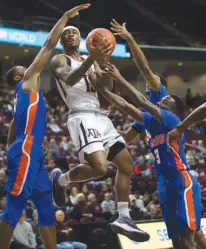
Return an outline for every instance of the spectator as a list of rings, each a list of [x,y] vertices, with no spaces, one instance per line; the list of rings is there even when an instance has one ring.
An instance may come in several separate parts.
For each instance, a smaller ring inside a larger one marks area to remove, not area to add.
[[[53,137],[50,141],[49,145],[49,149],[48,156],[49,158],[54,160],[55,159],[59,156],[59,153],[60,155],[58,144],[57,146],[56,141]]]
[[[61,142],[59,145],[59,157],[66,157],[68,153],[68,151],[64,150],[64,146]]]
[[[74,242],[75,236],[74,238],[74,233],[73,229],[66,225],[66,223],[64,223],[65,217],[65,215],[63,211],[59,210],[56,213],[56,224],[57,238],[58,244],[59,242],[58,249],[86,249],[87,247],[87,245],[83,243],[75,241]]]
[[[193,97],[191,91],[190,87],[189,89],[188,87],[186,97],[185,96],[186,105],[189,107],[191,107],[193,102]]]
[[[33,218],[33,209],[34,211],[33,203],[29,200],[28,199],[27,204],[25,210],[27,219],[28,219],[32,220]]]
[[[138,159],[138,165],[137,165],[140,171],[142,176],[147,176],[151,177],[152,175],[152,167],[151,165],[146,163],[145,156],[141,155],[140,155]]]
[[[84,184],[82,188],[82,193],[86,196],[84,197],[88,198],[88,196],[90,193],[90,192],[89,188],[87,184]]]
[[[109,176],[106,180],[106,184],[108,187],[111,192],[113,190],[114,182],[113,184],[113,179],[110,177]]]
[[[68,140],[66,136],[65,135],[62,139],[61,143],[60,143],[62,146],[64,151],[68,151],[69,149],[69,145]]]
[[[60,129],[59,125],[57,125],[55,120],[56,119],[52,118],[49,123],[48,126],[52,131],[53,132],[57,133],[61,131],[61,127]]]
[[[55,161],[51,159],[49,159],[47,164],[46,167],[49,172],[51,172],[56,166]]]
[[[44,248],[42,240],[40,234],[38,226],[38,214],[37,210],[34,210],[33,213],[33,219],[31,223],[32,228],[34,233],[36,237],[37,247],[37,249],[41,249]]]
[[[91,193],[88,197],[89,204],[89,208],[94,217],[98,217],[102,216],[102,212],[103,214],[101,206],[98,202],[96,195],[93,193]]]
[[[104,200],[101,204],[101,207],[104,213],[109,212],[113,215],[116,213],[116,205],[114,200],[112,200],[112,196],[111,193],[107,192],[107,194],[106,192],[104,196]]]
[[[87,205],[85,197],[83,193],[78,193],[80,194],[77,194],[76,198],[77,202],[75,206],[74,207],[72,214],[75,219],[79,220],[84,217],[92,218],[93,216],[93,215],[88,204]]]
[[[133,195],[131,196],[130,197],[129,205],[130,209],[130,215],[133,220],[141,220],[143,216],[143,215],[140,210],[136,205],[136,199],[134,195]]]
[[[101,184],[100,195],[99,200],[102,201],[104,200],[105,194],[105,193],[110,192],[110,190],[107,184],[105,182]]]
[[[195,165],[191,165],[190,168],[190,173],[198,182],[199,180],[199,176],[200,178],[198,171],[198,167],[195,163]]]
[[[77,202],[77,196],[79,192],[79,188],[77,186],[73,186],[71,189],[70,200],[73,205],[75,205]]]
[[[143,211],[141,212],[145,213],[147,212],[147,208],[145,208],[144,201],[144,197],[141,195],[139,195],[137,199],[136,197],[136,205],[138,209],[139,207],[140,211]]]
[[[26,213],[24,210],[23,213],[15,229],[14,230],[12,242],[11,247],[11,249],[33,249],[37,247],[36,237],[32,229],[32,228],[31,224],[26,221]]]
[[[154,219],[160,219],[162,217],[159,206],[154,204],[151,204],[149,208],[150,213],[152,221]]]

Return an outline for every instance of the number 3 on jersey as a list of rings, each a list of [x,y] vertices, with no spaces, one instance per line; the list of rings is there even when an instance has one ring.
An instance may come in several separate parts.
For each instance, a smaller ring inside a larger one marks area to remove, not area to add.
[[[95,87],[92,87],[90,83],[87,75],[85,75],[84,78],[86,85],[87,89],[85,90],[88,92],[95,92],[97,91],[93,88]]]
[[[161,162],[159,152],[159,150],[157,149],[154,150],[155,158],[156,161],[159,165]]]

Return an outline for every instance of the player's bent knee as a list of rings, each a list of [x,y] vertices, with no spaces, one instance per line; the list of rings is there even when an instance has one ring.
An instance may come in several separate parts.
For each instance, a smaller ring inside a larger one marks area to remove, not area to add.
[[[128,164],[127,164],[124,169],[123,169],[125,174],[127,174],[131,176],[134,171],[134,168],[136,166],[132,163]]]
[[[107,172],[108,167],[108,163],[105,152],[101,151],[96,152],[92,153],[88,159],[89,162],[93,170],[93,176],[96,177],[100,177],[104,176]]]
[[[135,165],[133,163],[129,163],[125,162],[125,163],[120,166],[122,167],[118,166],[120,167],[117,166],[118,170],[126,175],[128,175],[128,177],[130,177],[134,171],[134,169]]]
[[[55,224],[55,213],[53,204],[52,195],[51,191],[48,192],[40,194],[42,195],[34,196],[32,199],[37,209],[38,215],[38,225],[42,227],[49,226],[54,226]]]
[[[108,167],[108,163],[106,162],[107,163],[103,163],[96,166],[95,170],[97,175],[95,176],[100,177],[101,177],[105,175],[107,172]]]

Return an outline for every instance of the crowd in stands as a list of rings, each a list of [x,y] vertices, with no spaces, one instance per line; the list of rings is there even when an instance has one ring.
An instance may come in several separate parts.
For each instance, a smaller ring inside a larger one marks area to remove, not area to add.
[[[82,249],[87,248],[86,244],[77,242],[73,227],[75,224],[102,223],[106,223],[116,215],[116,207],[114,187],[114,178],[116,170],[111,162],[106,176],[98,180],[80,184],[71,184],[67,187],[66,192],[67,204],[65,208],[61,210],[56,209],[56,219],[57,237],[59,245],[58,249]],[[131,179],[131,189],[129,197],[130,212],[131,216],[134,220],[152,220],[162,218],[162,210],[158,200],[157,184],[152,155],[148,147],[146,139],[142,138],[133,141],[128,147],[136,166]],[[67,128],[67,121],[68,111],[65,105],[57,98],[52,95],[46,96],[47,104],[47,132],[44,141],[44,148],[47,153],[45,161],[49,174],[54,167],[59,167],[65,172],[78,164],[77,152],[74,147],[70,139]],[[3,212],[6,201],[4,187],[6,180],[7,169],[6,160],[6,142],[9,124],[12,117],[13,97],[14,92],[1,89],[0,92],[0,212]],[[201,185],[202,197],[202,214],[206,213],[206,171],[205,162],[206,148],[203,140],[187,141],[185,146],[187,159],[192,174],[197,178]],[[24,239],[25,247],[18,247],[27,249],[30,248],[43,248],[41,239],[37,227],[37,213],[31,201],[29,201],[15,232],[13,244],[18,245],[22,230],[27,230],[27,234]],[[127,130],[133,121],[127,114],[122,113],[113,106],[109,106],[107,114],[110,118],[118,130]],[[195,100],[197,102],[197,98],[192,96],[189,90],[186,97],[186,101],[188,108],[188,112],[193,111]],[[190,129],[190,132],[197,133],[205,133],[205,121]],[[203,97],[198,99],[204,101]],[[198,105],[202,103],[198,102]]]

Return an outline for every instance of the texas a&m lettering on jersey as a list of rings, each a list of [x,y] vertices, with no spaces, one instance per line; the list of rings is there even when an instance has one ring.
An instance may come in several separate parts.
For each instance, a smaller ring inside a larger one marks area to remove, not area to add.
[[[92,136],[94,138],[101,138],[101,134],[97,129],[89,128],[88,131],[88,137]]]

